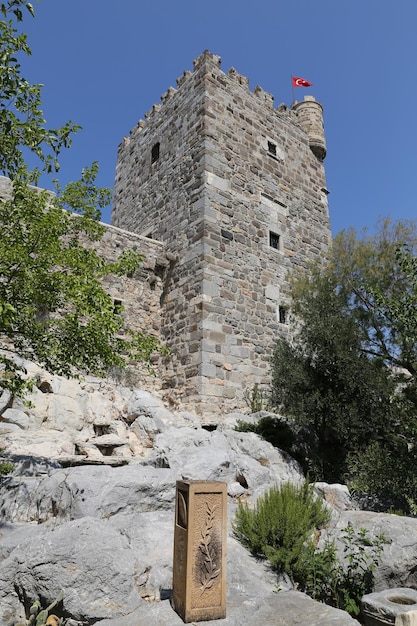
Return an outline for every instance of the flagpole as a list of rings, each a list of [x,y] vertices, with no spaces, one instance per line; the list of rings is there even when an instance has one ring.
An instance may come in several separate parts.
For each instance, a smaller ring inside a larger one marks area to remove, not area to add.
[[[293,81],[293,77],[291,74],[291,79],[292,91],[292,101],[291,105],[295,100],[294,86]]]

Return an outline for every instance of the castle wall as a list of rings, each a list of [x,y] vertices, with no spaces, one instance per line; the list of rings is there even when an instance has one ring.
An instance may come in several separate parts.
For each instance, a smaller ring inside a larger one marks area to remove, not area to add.
[[[160,301],[163,288],[162,276],[168,264],[165,254],[165,245],[161,242],[152,240],[130,232],[105,224],[106,229],[102,238],[98,243],[100,253],[109,261],[114,262],[126,248],[133,250],[143,257],[139,268],[131,275],[118,276],[110,275],[103,280],[103,284],[108,294],[113,298],[115,306],[123,306],[124,325],[120,333],[128,329],[134,332],[141,332],[161,339],[161,326],[162,328]],[[149,390],[157,390],[161,388],[161,378],[163,371],[160,366],[160,358],[157,354],[151,365],[151,370],[145,366],[132,363],[128,373],[113,370],[112,375],[127,383],[131,382]]]
[[[155,105],[120,147],[116,176],[113,224],[165,241],[171,263],[165,274],[161,301],[162,333],[172,350],[163,383],[181,403],[206,415],[244,406],[244,393],[251,390],[254,383],[268,384],[273,342],[278,335],[288,333],[287,296],[289,274],[293,269],[307,267],[308,262],[325,258],[331,240],[324,169],[325,144],[320,105],[310,97],[307,106],[289,110],[282,105],[274,109],[272,96],[259,87],[249,91],[248,80],[232,69],[226,74],[220,69],[220,58],[206,51],[194,63],[194,72],[186,72],[178,81],[178,90],[171,88],[162,97],[163,105]]]
[[[127,249],[136,251],[142,258],[140,266],[131,276],[124,276],[109,275],[103,279],[103,285],[106,291],[113,299],[115,306],[123,306],[124,326],[121,333],[128,329],[134,332],[138,331],[161,338],[161,312],[160,303],[163,287],[162,276],[169,265],[163,243],[106,224],[102,224],[105,228],[102,238],[96,242],[86,241],[86,245],[96,247],[101,255],[111,262],[115,262],[122,252]],[[129,374],[113,371],[112,375],[125,380],[130,377],[132,381],[150,390],[160,389],[161,385],[161,372],[159,368],[159,358],[157,354],[152,366],[155,371],[155,376],[147,367],[132,363],[132,370]],[[0,176],[0,198],[8,200],[11,196],[11,181],[6,177]]]

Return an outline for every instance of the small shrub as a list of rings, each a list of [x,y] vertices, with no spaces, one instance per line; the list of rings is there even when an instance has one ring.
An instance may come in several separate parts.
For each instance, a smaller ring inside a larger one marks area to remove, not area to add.
[[[250,409],[251,413],[256,413],[263,410],[265,406],[265,399],[264,394],[260,387],[258,383],[255,383],[251,391],[246,389],[244,393],[244,397],[246,402]]]
[[[373,540],[371,540],[367,530],[362,528],[356,531],[349,525],[343,531],[343,538],[345,543],[344,556],[347,564],[346,568],[340,567],[337,582],[337,605],[353,615],[359,615],[360,611],[360,603],[362,596],[373,591],[374,585],[374,572],[380,560],[384,545],[386,541],[382,533]]]
[[[336,547],[334,542],[326,542],[323,548],[319,549],[310,541],[306,547],[303,567],[298,573],[298,578],[297,582],[302,590],[308,595],[318,601],[324,602],[331,605],[335,605],[335,600],[337,597],[337,581],[339,574],[340,563],[337,558],[336,551]]]
[[[276,570],[284,571],[294,579],[304,559],[305,545],[316,529],[321,527],[329,522],[330,514],[322,501],[316,497],[310,484],[306,481],[303,485],[284,484],[280,487],[272,487],[265,495],[258,499],[254,509],[250,509],[246,504],[239,503],[234,525],[235,534],[252,553],[258,556],[266,556]]]
[[[5,462],[0,462],[0,477],[10,474],[14,470],[15,466],[13,463]]]
[[[289,575],[298,588],[317,600],[345,610],[354,615],[359,615],[361,599],[363,595],[372,591],[374,584],[374,570],[379,563],[385,541],[382,534],[371,540],[366,529],[354,530],[350,525],[342,530],[342,537],[345,544],[343,563],[338,559],[335,542],[327,542],[318,550],[313,532],[329,522],[330,515],[323,502],[315,497],[310,484],[306,481],[302,486],[296,486],[286,483],[279,488],[274,487],[256,502],[255,509],[250,509],[247,505],[239,503],[233,528],[237,537],[254,555],[268,558],[274,568]]]

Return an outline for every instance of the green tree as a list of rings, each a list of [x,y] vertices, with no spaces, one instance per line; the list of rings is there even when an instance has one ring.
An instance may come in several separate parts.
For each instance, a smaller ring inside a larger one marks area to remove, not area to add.
[[[416,442],[417,302],[417,222],[383,220],[374,234],[352,230],[342,231],[335,239],[331,258],[325,266],[318,267],[295,281],[292,290],[293,308],[300,325],[292,341],[278,340],[273,359],[273,402],[281,411],[312,428],[317,439],[317,449],[310,451],[316,476],[327,480],[344,479],[349,469],[351,477],[360,472],[360,484],[362,488],[376,489],[377,495],[386,496],[396,492],[404,500],[415,500],[414,486],[401,480],[406,467],[414,471],[415,459],[412,450]],[[379,455],[379,467],[384,468],[383,459],[401,456],[403,462],[397,477],[389,481],[391,490],[383,489],[384,477],[378,482],[372,472],[376,451]]]
[[[48,172],[59,170],[58,156],[61,150],[71,145],[71,135],[81,128],[70,121],[58,129],[47,129],[41,107],[41,84],[31,84],[22,75],[18,56],[31,54],[26,34],[18,32],[13,23],[23,21],[23,10],[27,10],[33,17],[34,13],[32,4],[22,0],[11,0],[0,3],[0,10],[5,19],[0,21],[0,38],[1,42],[0,63],[0,171],[11,178],[26,170],[23,150],[27,149],[38,157],[41,168]],[[36,170],[31,173],[32,182],[36,182],[40,172]]]
[[[334,278],[346,306],[361,331],[362,350],[372,358],[377,357],[392,366],[405,370],[412,379],[417,377],[417,330],[416,313],[417,293],[416,278],[417,220],[395,221],[387,219],[382,221],[374,234],[370,234],[367,230],[361,232],[351,229],[341,232],[334,240],[332,261],[326,271],[326,275]]]
[[[294,311],[302,321],[295,337],[291,343],[285,339],[278,340],[274,351],[272,374],[272,401],[274,406],[300,423],[312,427],[315,440],[309,452],[309,470],[315,478],[336,481],[343,480],[347,469],[346,461],[349,453],[365,447],[369,441],[385,437],[394,429],[395,413],[392,397],[395,389],[395,382],[388,368],[380,361],[371,359],[361,351],[361,339],[355,321],[346,310],[344,301],[334,282],[315,269],[309,281],[305,282],[294,303]]]
[[[41,170],[28,171],[24,158],[25,150],[29,149],[38,156],[41,168],[47,172],[58,169],[57,158],[61,149],[70,145],[71,135],[77,128],[71,122],[58,129],[47,131],[40,106],[40,86],[29,84],[21,75],[17,54],[31,54],[25,36],[17,32],[13,22],[22,20],[24,8],[33,14],[33,6],[22,0],[10,0],[0,4],[0,12],[9,19],[1,22],[0,153],[0,172],[12,179],[0,202],[0,386],[16,394],[23,393],[30,384],[14,355],[34,360],[52,372],[70,376],[83,372],[105,373],[112,365],[123,367],[132,360],[147,361],[158,345],[156,338],[139,333],[119,335],[124,324],[122,311],[114,311],[113,301],[103,287],[102,280],[109,274],[119,275],[134,272],[141,260],[140,255],[127,251],[112,264],[99,254],[98,244],[105,228],[99,224],[100,210],[110,202],[110,190],[97,188],[95,181],[98,170],[97,163],[85,169],[79,181],[71,183],[62,190],[57,183],[55,194],[33,187]]]

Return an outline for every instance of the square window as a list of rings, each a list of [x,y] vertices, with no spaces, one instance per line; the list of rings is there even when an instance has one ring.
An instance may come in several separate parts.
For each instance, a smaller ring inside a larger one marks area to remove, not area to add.
[[[271,231],[270,230],[269,237],[269,243],[270,247],[271,247],[278,250],[280,249],[280,235]]]

